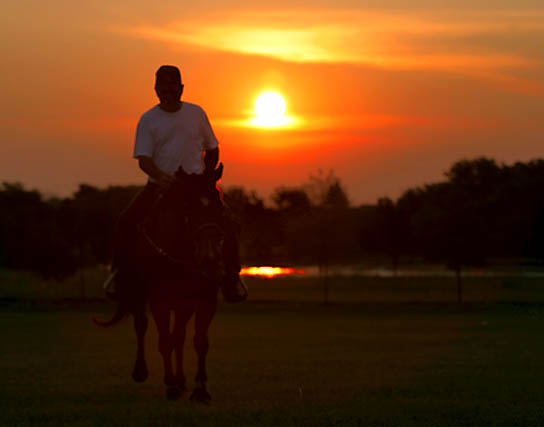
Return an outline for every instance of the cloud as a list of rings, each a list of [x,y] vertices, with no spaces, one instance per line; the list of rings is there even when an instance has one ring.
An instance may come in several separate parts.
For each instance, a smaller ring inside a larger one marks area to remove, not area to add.
[[[197,20],[174,21],[163,27],[137,26],[120,29],[124,33],[136,37],[241,54],[266,56],[284,61],[303,63],[348,63],[388,69],[474,71],[505,69],[529,69],[542,67],[544,58],[525,55],[521,49],[502,48],[493,43],[493,35],[516,34],[535,34],[544,35],[544,9],[526,11],[488,10],[477,11],[385,12],[354,10],[298,10],[259,12],[234,12],[206,15]],[[471,45],[467,38],[482,36],[488,37],[490,45]],[[436,38],[443,40],[438,47],[435,42]],[[459,40],[464,40],[465,46],[459,47]]]
[[[330,144],[335,144],[339,135],[344,135],[344,144],[350,139],[368,138],[380,136],[382,138],[397,131],[410,132],[426,130],[427,131],[440,131],[450,133],[457,130],[480,132],[491,129],[509,128],[513,126],[512,121],[477,117],[458,117],[434,115],[354,114],[350,115],[342,115],[297,117],[293,125],[270,130],[254,133],[260,129],[252,126],[251,121],[246,119],[214,119],[214,125],[223,132],[234,128],[241,130],[251,131],[251,135],[266,133],[276,139],[277,133],[282,134],[282,138],[277,139],[273,147],[283,149],[292,145],[297,138],[307,141],[309,137],[314,143],[318,141],[322,146],[326,140]],[[526,120],[523,125],[536,127],[536,124]],[[352,135],[346,138],[345,135]]]

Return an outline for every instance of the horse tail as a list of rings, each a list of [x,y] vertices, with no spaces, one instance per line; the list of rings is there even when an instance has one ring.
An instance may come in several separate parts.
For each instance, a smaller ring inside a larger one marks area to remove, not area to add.
[[[145,309],[148,286],[148,282],[132,272],[123,271],[123,272],[113,274],[111,279],[115,278],[115,289],[112,291],[107,281],[105,285],[106,296],[117,303],[116,309],[111,319],[103,321],[93,317],[92,319],[95,324],[102,327],[109,327],[117,325],[123,318],[130,314],[135,317],[141,313],[145,313]]]
[[[110,327],[115,325],[119,323],[129,312],[129,310],[125,309],[121,303],[118,303],[117,307],[115,312],[110,320],[104,321],[100,320],[95,317],[92,318],[93,322],[97,325],[103,327]]]

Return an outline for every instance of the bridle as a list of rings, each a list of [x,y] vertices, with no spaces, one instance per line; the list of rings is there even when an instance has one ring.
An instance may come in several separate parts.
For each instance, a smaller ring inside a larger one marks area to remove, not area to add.
[[[165,194],[162,190],[155,199],[153,205],[147,215],[137,227],[144,239],[155,252],[161,257],[173,264],[182,265],[186,268],[194,265],[196,260],[191,256],[180,258],[172,255],[162,246],[149,234],[147,225],[149,224],[154,213],[156,213],[162,200],[164,199]],[[198,227],[190,233],[190,240],[187,242],[196,242],[196,237],[201,233],[207,230],[212,230],[219,235],[221,240],[224,238],[224,231],[217,222],[206,221],[198,225]],[[186,215],[183,219],[186,225],[189,221]],[[194,270],[198,270],[198,268],[194,268]]]
[[[165,258],[169,261],[175,264],[180,264],[185,265],[191,262],[192,260],[188,258],[183,259],[177,258],[171,255],[152,239],[149,235],[145,226],[145,221],[140,226],[140,231],[145,239],[156,252],[160,255]],[[206,229],[214,229],[218,231],[222,234],[224,233],[220,226],[216,223],[210,222],[201,224],[193,233],[193,241],[195,236],[199,234],[198,233]]]

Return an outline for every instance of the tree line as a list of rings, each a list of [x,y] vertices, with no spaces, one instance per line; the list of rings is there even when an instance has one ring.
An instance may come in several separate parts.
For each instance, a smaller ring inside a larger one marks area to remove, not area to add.
[[[446,264],[460,275],[464,266],[483,266],[490,260],[532,260],[540,263],[544,257],[544,159],[505,165],[488,158],[457,161],[446,173],[443,180],[407,190],[396,200],[385,197],[370,205],[352,206],[339,178],[333,173],[320,172],[299,186],[283,186],[276,189],[268,203],[255,192],[241,187],[223,188],[224,203],[241,224],[241,256],[244,264],[318,264],[325,275],[329,265],[341,263],[357,263],[375,257],[388,257],[394,271],[405,258]],[[70,198],[46,198],[36,190],[29,190],[19,183],[4,183],[0,188],[0,267],[33,271],[47,278],[60,278],[70,276],[79,268],[110,263],[111,241],[118,215],[141,188],[137,186],[113,186],[102,189],[83,183]]]

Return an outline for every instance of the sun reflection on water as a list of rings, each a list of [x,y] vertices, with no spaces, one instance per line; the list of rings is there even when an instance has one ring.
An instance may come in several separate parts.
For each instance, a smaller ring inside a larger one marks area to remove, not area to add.
[[[296,269],[288,267],[259,266],[254,266],[250,267],[246,267],[242,268],[240,274],[247,276],[255,276],[262,277],[271,278],[279,276],[296,275],[304,275],[305,271],[301,269]]]

